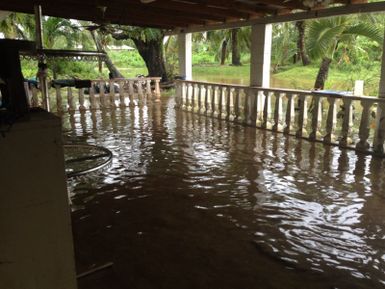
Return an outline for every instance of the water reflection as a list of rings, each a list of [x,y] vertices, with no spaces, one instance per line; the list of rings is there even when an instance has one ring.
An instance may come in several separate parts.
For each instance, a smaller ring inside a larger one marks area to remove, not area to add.
[[[116,202],[122,204],[119,210],[113,207],[114,215],[124,209],[124,202],[132,202],[141,198],[154,199],[182,195],[189,199],[190,209],[179,214],[193,214],[194,210],[205,210],[245,231],[259,253],[267,259],[273,259],[298,272],[322,272],[324,285],[344,288],[381,288],[385,282],[384,266],[385,262],[385,205],[384,160],[333,147],[286,137],[282,135],[226,123],[211,118],[173,110],[174,104],[172,99],[161,106],[157,104],[141,107],[64,115],[63,120],[66,142],[83,142],[105,146],[113,152],[114,160],[109,168],[71,181],[69,185],[75,210],[84,210],[78,217],[83,221],[90,219],[87,209],[91,204],[103,207],[104,202]]]

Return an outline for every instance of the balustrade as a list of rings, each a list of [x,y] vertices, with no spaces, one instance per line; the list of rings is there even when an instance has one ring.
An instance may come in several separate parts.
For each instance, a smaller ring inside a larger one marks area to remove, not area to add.
[[[63,88],[57,85],[50,90],[50,97],[56,104],[56,112],[62,112],[66,110],[70,112],[78,110],[83,111],[87,109],[112,109],[118,106],[122,107],[126,107],[128,102],[129,106],[141,105],[149,103],[151,101],[160,102],[160,78],[152,77],[147,78],[119,79],[112,79],[108,81],[102,80],[95,80],[91,81],[91,87],[87,88],[77,88],[69,87]],[[43,102],[41,91],[34,86],[29,88],[26,82],[25,87],[31,107],[38,107],[42,106]],[[62,105],[65,100],[66,105]],[[63,98],[63,90],[64,92],[64,100]]]
[[[192,81],[177,81],[176,89],[177,93],[176,101],[179,108],[209,116],[283,133],[314,141],[318,141],[343,147],[353,148],[362,151],[383,153],[383,147],[385,139],[385,119],[378,116],[374,126],[373,108],[380,106],[385,112],[385,100],[374,97],[362,97],[312,91],[251,87],[240,85],[231,85]]]

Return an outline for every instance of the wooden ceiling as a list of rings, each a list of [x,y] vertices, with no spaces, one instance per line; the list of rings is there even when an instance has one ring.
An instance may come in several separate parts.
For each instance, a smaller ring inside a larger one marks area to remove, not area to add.
[[[44,16],[45,15],[74,19],[93,21],[97,23],[107,23],[168,29],[183,28],[216,25],[223,23],[228,23],[244,21],[248,21],[268,16],[288,14],[295,12],[309,10],[309,8],[303,5],[303,1],[299,0],[158,0],[154,1],[148,0],[55,0],[0,0],[0,10],[14,11],[28,13],[33,13],[35,4],[41,4]],[[336,0],[335,3],[344,4],[359,3],[368,2],[361,0]],[[104,13],[102,7],[106,7]],[[325,7],[317,7],[317,9],[321,9]]]

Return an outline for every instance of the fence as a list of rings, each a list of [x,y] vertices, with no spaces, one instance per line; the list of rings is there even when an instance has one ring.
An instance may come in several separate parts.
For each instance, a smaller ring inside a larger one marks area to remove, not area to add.
[[[385,111],[385,99],[374,97],[361,97],[311,91],[253,87],[238,85],[232,85],[192,81],[178,81],[176,88],[176,106],[184,110],[202,114],[233,122],[284,133],[313,141],[317,141],[342,147],[353,148],[360,151],[382,154],[385,135],[385,129],[378,111]]]
[[[151,101],[160,102],[160,78],[156,77],[147,77],[145,78],[119,79],[105,80],[92,80],[89,88],[62,87],[61,85],[57,85],[49,90],[49,110],[58,112],[93,109],[98,109],[143,105]],[[34,86],[29,88],[25,83],[31,107],[42,107],[48,109],[45,106],[46,103],[40,90]]]

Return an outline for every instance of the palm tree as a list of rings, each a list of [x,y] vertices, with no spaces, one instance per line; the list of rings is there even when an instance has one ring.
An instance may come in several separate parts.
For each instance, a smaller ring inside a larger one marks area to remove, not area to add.
[[[305,34],[306,22],[304,21],[296,21],[295,24],[296,27],[298,32],[297,45],[297,55],[298,59],[302,61],[303,66],[309,65],[310,64],[310,60],[307,54],[305,47]]]
[[[323,89],[328,75],[329,69],[337,51],[343,46],[354,47],[354,42],[358,36],[363,36],[382,44],[383,36],[380,29],[368,22],[358,22],[358,17],[335,17],[309,22],[307,37],[308,35],[307,44],[309,55],[314,59],[321,59],[321,63],[319,69],[314,86],[314,89]]]
[[[98,32],[94,30],[89,30],[96,47],[98,51],[103,52],[105,52],[105,48],[107,45],[110,39],[110,35],[108,35],[102,31]],[[114,78],[122,78],[124,77],[116,67],[106,52],[105,58],[104,56],[104,61],[109,71],[111,76]],[[99,70],[101,70],[101,62],[99,62]]]
[[[34,38],[33,36],[34,26],[34,20],[32,15],[25,14],[21,13],[10,13],[7,17],[0,22],[0,32],[4,33],[5,38],[30,40]]]
[[[231,50],[232,60],[232,65],[238,66],[241,65],[240,56],[241,52],[248,52],[250,48],[250,35],[251,31],[249,27],[243,27],[245,28],[240,28],[228,30],[220,30],[207,32],[207,40],[210,44],[212,50],[216,51],[216,59],[219,60],[221,65],[224,65],[229,54],[229,46]]]
[[[297,50],[295,40],[296,36],[295,33],[296,33],[294,25],[291,23],[280,23],[275,25],[273,31],[272,52],[272,59],[271,61],[274,72],[277,72],[278,68],[284,65],[291,64],[296,57]]]

